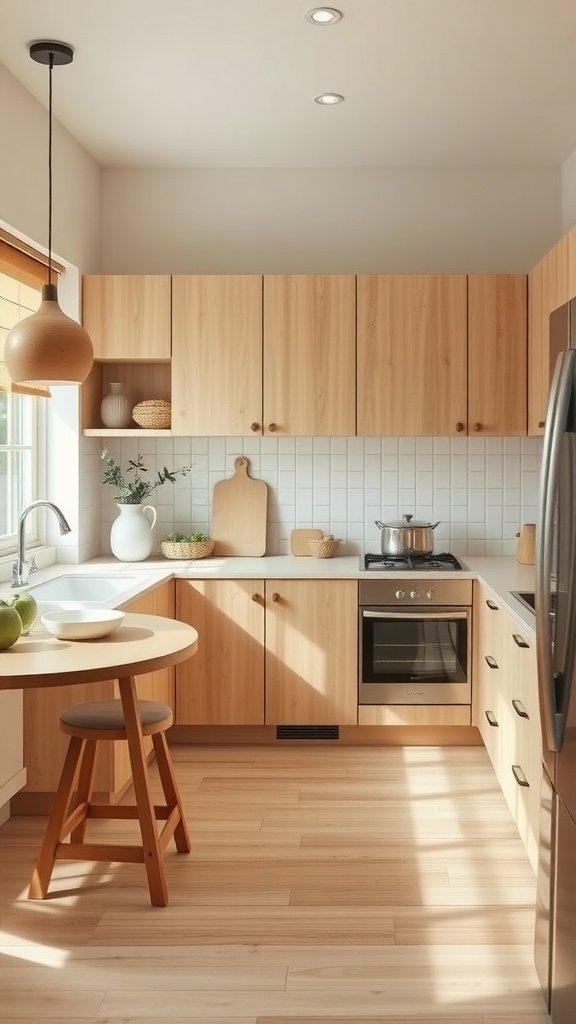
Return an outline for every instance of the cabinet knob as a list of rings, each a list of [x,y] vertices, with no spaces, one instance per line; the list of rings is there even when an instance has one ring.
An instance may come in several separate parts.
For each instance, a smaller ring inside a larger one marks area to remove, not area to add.
[[[478,432],[481,430],[481,426],[482,426],[480,422],[475,422],[473,426],[473,428],[474,432]]]
[[[277,428],[277,425],[273,422],[272,422],[268,425],[268,429],[270,433],[276,432]]]
[[[280,596],[279,593],[275,592],[273,592],[271,596],[271,600],[274,602],[278,602],[280,600]]]
[[[512,764],[511,768],[515,779],[519,786],[528,788],[530,784],[525,775],[520,765]]]
[[[258,593],[254,593],[251,595],[251,599],[255,602],[259,602],[260,598],[260,596]]]
[[[250,425],[250,430],[253,432],[258,432],[260,429],[260,424],[257,422],[252,422]]]
[[[517,634],[512,634],[512,637],[517,646],[524,649],[529,649],[529,645],[521,635]]]
[[[544,428],[545,426],[545,420],[540,420],[538,423],[538,427],[540,428]]]
[[[464,429],[464,423],[463,423],[459,421],[459,422],[456,423],[456,431],[459,433],[463,431]]]
[[[516,713],[522,718],[529,719],[530,717],[525,707],[521,701],[517,699],[512,699],[511,703]]]

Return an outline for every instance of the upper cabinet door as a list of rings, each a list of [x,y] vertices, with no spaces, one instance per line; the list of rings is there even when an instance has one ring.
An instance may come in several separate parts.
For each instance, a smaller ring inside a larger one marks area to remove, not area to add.
[[[486,436],[525,436],[527,428],[527,407],[526,384],[527,360],[527,275],[470,275],[468,279],[468,368],[469,434],[477,433]]]
[[[297,436],[350,436],[355,434],[355,275],[264,275],[264,318],[263,341],[264,367],[264,433]]]
[[[262,432],[262,275],[194,275],[173,276],[172,433],[180,435],[239,436]]]
[[[360,275],[357,280],[358,326],[358,434],[365,436],[448,436],[467,432],[467,279],[465,275]]]
[[[570,256],[574,242],[571,233],[562,237],[558,242],[531,270],[528,281],[529,295],[528,352],[528,435],[543,434],[551,379],[549,321],[550,313],[572,297],[571,289]]]
[[[83,277],[82,322],[91,338],[96,360],[169,360],[171,355],[171,275],[88,275]]]

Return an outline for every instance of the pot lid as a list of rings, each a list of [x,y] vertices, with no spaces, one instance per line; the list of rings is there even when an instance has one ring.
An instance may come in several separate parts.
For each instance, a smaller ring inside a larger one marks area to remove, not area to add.
[[[427,521],[414,519],[413,514],[403,514],[400,520],[378,524],[385,528],[396,529],[403,529],[412,528],[416,529],[420,528],[425,529],[433,529],[439,524],[437,522],[433,524]]]

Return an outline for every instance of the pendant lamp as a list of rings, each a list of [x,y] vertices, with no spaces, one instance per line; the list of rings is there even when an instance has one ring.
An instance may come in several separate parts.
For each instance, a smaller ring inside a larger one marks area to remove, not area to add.
[[[36,384],[53,385],[83,382],[89,374],[93,361],[93,350],[89,335],[79,323],[64,314],[58,302],[57,285],[52,282],[52,73],[54,65],[66,65],[73,61],[73,49],[63,42],[41,41],[30,45],[29,51],[31,59],[49,67],[48,194],[48,280],[42,289],[42,300],[37,312],[21,320],[9,332],[5,340],[4,361],[12,381],[19,384]]]

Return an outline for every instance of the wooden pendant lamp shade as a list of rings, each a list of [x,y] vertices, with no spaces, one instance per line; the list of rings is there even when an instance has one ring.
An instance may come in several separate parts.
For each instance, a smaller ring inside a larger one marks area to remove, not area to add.
[[[6,336],[4,352],[4,361],[12,381],[17,384],[37,384],[52,385],[74,383],[82,383],[87,377],[93,362],[93,350],[89,336],[82,326],[63,312],[58,303],[57,287],[52,281],[52,72],[54,66],[72,63],[74,51],[67,44],[51,41],[33,43],[29,50],[31,58],[35,61],[49,66],[49,145],[48,150],[49,200],[48,279],[42,290],[42,300],[38,311],[18,322]]]

